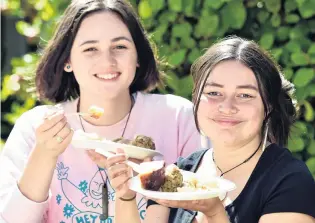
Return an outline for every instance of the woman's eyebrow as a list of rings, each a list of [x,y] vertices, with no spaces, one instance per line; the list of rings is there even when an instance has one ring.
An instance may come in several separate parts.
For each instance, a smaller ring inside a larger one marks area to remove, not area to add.
[[[239,85],[235,87],[238,89],[249,89],[253,90],[258,91],[258,88],[256,86],[249,84],[245,84],[247,85]],[[223,88],[224,86],[224,85],[216,83],[217,82],[207,82],[205,85],[205,87],[209,86]]]
[[[133,42],[130,38],[123,36],[118,36],[120,37],[116,37],[111,40],[111,42],[116,42],[121,40],[125,40],[131,42],[132,43]]]
[[[240,89],[249,89],[254,90],[258,92],[258,88],[256,86],[249,84],[247,85],[239,85],[235,88]]]
[[[85,41],[78,46],[81,46],[87,44],[94,44],[100,42],[97,40],[89,40]]]
[[[121,40],[125,40],[132,43],[133,42],[130,38],[123,36],[118,36],[120,37],[116,37],[112,39],[111,38],[111,42],[116,42]],[[88,44],[92,44],[99,43],[99,40],[87,40],[85,41],[78,46],[82,46]]]

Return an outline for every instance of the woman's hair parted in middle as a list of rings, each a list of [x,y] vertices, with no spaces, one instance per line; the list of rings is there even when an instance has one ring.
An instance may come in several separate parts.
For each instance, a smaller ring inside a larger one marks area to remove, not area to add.
[[[271,142],[276,143],[282,146],[286,145],[289,136],[290,128],[297,116],[297,108],[294,98],[293,100],[294,86],[290,82],[286,80],[281,72],[279,67],[268,53],[261,49],[254,41],[250,41],[237,37],[232,36],[224,39],[210,47],[205,54],[196,60],[192,66],[191,71],[194,82],[193,96],[195,121],[199,131],[199,125],[197,119],[197,113],[201,95],[204,89],[205,83],[214,67],[221,62],[229,60],[239,61],[253,71],[258,84],[259,92],[262,98],[265,113],[265,117],[263,122],[262,131],[264,131],[267,124],[269,125],[268,136],[268,140]]]
[[[114,13],[118,15],[126,25],[130,32],[137,50],[139,67],[137,67],[135,78],[130,87],[130,93],[141,91],[147,91],[152,90],[161,83],[161,74],[158,70],[158,61],[146,33],[130,3],[124,0],[73,0],[66,10],[56,30],[54,35],[44,50],[37,67],[35,79],[36,88],[40,98],[44,98],[56,103],[77,98],[80,94],[79,86],[73,74],[64,71],[65,64],[69,59],[72,46],[80,25],[84,18],[91,14],[104,11]]]

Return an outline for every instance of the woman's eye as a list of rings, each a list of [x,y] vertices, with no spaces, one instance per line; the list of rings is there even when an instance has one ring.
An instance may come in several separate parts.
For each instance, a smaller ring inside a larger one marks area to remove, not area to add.
[[[240,94],[239,97],[242,98],[252,98],[254,97],[248,94]]]
[[[89,48],[88,48],[83,51],[84,52],[90,52],[98,50],[97,49],[93,47]]]
[[[120,49],[118,50],[123,49],[127,49],[127,47],[123,45],[118,45],[113,48],[115,49]]]
[[[218,92],[210,92],[206,93],[208,96],[218,96],[222,95]]]

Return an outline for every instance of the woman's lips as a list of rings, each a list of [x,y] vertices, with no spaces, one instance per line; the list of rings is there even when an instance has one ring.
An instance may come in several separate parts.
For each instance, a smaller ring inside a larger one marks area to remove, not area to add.
[[[222,126],[234,126],[242,122],[242,121],[230,119],[213,119],[213,121]]]

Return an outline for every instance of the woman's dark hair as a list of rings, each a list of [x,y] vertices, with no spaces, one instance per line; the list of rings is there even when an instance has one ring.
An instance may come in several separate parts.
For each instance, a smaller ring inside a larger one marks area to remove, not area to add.
[[[288,138],[291,126],[295,120],[297,115],[297,110],[295,101],[293,100],[294,86],[288,81],[284,77],[280,71],[279,67],[268,53],[262,50],[255,42],[246,40],[238,37],[233,36],[225,39],[215,44],[207,50],[205,54],[196,60],[192,66],[191,71],[194,82],[193,96],[194,108],[194,114],[195,120],[198,130],[200,130],[197,118],[197,113],[200,101],[200,98],[204,88],[205,83],[213,68],[222,61],[232,60],[239,61],[253,71],[257,80],[260,94],[263,102],[265,114],[265,118],[263,122],[262,130],[264,131],[268,123],[268,140],[272,142],[282,146],[286,145]]]
[[[57,28],[53,37],[50,41],[45,49],[37,67],[35,81],[36,87],[40,98],[44,98],[56,103],[76,98],[80,95],[79,86],[73,74],[66,73],[64,70],[65,63],[69,60],[71,49],[76,35],[82,21],[86,16],[96,12],[107,11],[112,12],[117,14],[127,26],[135,44],[138,56],[138,62],[140,66],[136,71],[135,77],[130,87],[130,94],[139,91],[148,91],[154,89],[157,85],[161,83],[161,75],[158,70],[157,63],[154,53],[143,27],[131,5],[123,0],[92,0],[88,1],[78,0],[73,0],[66,10]]]

